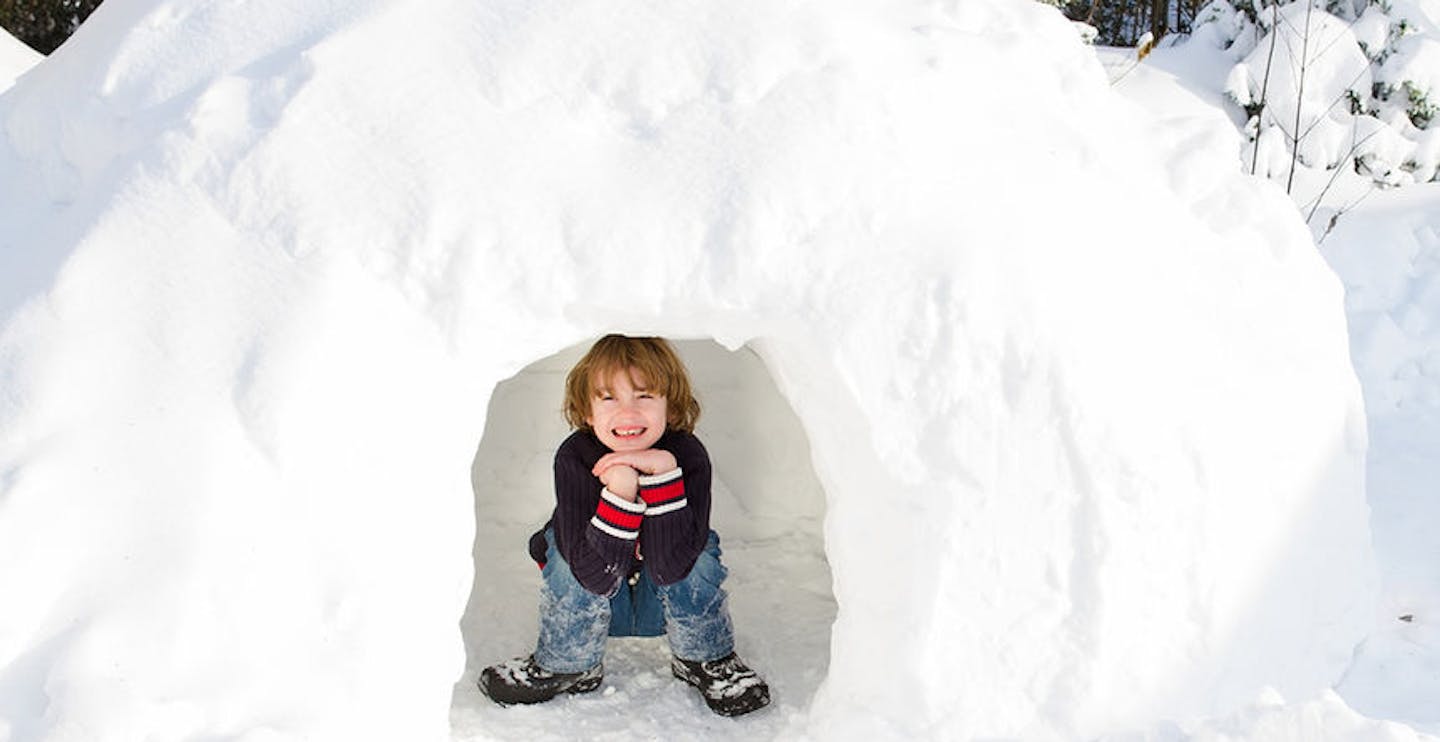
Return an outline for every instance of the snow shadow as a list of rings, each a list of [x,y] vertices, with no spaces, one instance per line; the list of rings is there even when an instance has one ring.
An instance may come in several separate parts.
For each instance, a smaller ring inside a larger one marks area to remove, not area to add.
[[[773,707],[737,720],[713,716],[691,689],[670,677],[665,639],[611,639],[607,645],[605,682],[598,693],[563,697],[535,707],[500,708],[482,696],[473,684],[483,666],[532,651],[538,623],[539,572],[525,550],[527,538],[547,520],[554,503],[551,467],[555,447],[570,432],[560,412],[565,375],[588,347],[588,341],[540,360],[495,387],[472,470],[476,524],[474,586],[461,624],[467,656],[465,675],[456,684],[451,711],[452,739],[610,737],[675,738],[774,738],[799,721],[829,666],[830,630],[837,610],[822,536],[825,496],[811,463],[809,443],[799,421],[760,358],[746,346],[732,352],[707,340],[674,342],[690,372],[702,410],[696,432],[711,454],[714,472],[712,526],[720,533],[739,654],[765,676],[772,686]]]

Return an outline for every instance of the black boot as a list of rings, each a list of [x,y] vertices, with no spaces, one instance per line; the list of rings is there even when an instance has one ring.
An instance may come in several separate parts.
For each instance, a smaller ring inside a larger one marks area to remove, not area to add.
[[[691,662],[672,656],[672,672],[675,676],[700,690],[708,707],[715,713],[725,716],[737,716],[767,706],[770,701],[768,685],[732,652],[724,658],[705,662]]]
[[[481,691],[490,698],[501,705],[530,704],[547,701],[562,693],[584,693],[597,689],[603,680],[603,665],[599,664],[589,670],[573,673],[553,673],[537,666],[532,655],[524,658],[518,658],[485,668],[481,673],[477,683]]]

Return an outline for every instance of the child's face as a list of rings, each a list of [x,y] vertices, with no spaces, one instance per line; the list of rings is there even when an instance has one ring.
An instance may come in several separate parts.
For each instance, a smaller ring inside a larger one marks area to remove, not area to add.
[[[666,398],[645,388],[644,379],[632,379],[632,369],[621,369],[613,373],[609,379],[596,378],[594,393],[591,398],[590,413],[586,420],[602,443],[614,451],[639,451],[651,448],[663,434],[667,419]]]

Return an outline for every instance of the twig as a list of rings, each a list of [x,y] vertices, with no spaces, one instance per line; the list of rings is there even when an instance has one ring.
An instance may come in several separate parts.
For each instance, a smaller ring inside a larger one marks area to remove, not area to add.
[[[1373,181],[1372,181],[1369,189],[1357,199],[1336,212],[1331,218],[1325,230],[1316,242],[1317,247],[1322,244],[1335,227],[1340,216],[1357,206],[1377,189]]]
[[[1307,226],[1323,201],[1323,199],[1335,182],[1342,170],[1342,165],[1337,164],[1332,175],[1326,184],[1313,200],[1310,205],[1310,209],[1306,216],[1305,222]],[[1344,158],[1341,163],[1350,161],[1361,146],[1378,132],[1377,130],[1371,132],[1364,137],[1354,142]]]
[[[1296,96],[1296,106],[1294,130],[1299,135],[1306,73],[1308,66],[1308,45],[1311,27],[1311,18],[1314,6],[1313,0],[1307,0],[1307,7],[1305,23],[1305,33],[1302,39],[1302,52],[1298,88]],[[1286,194],[1291,193],[1294,177],[1298,162],[1299,139],[1297,137],[1292,148],[1292,160],[1289,174],[1287,181]]]
[[[1345,100],[1342,93],[1342,97],[1338,97],[1300,134],[1300,138],[1306,137],[1313,128],[1319,124],[1340,101]],[[1369,64],[1361,68],[1360,72],[1351,80],[1350,84],[1346,86],[1346,91],[1350,90],[1350,86],[1362,76],[1369,71]]]
[[[1255,174],[1257,167],[1261,128],[1263,127],[1262,115],[1267,104],[1268,82],[1272,65],[1278,31],[1275,27],[1278,22],[1278,3],[1272,6],[1272,13],[1276,20],[1272,20],[1271,43],[1267,56],[1267,60],[1260,98],[1260,106],[1256,114],[1256,136],[1252,154],[1251,175]]]

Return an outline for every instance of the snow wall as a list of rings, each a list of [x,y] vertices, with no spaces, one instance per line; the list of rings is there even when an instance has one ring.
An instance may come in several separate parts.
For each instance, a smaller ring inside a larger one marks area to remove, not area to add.
[[[0,29],[0,93],[12,85],[14,80],[38,62],[43,57],[3,29]]]
[[[474,500],[468,478],[492,388],[528,364],[611,330],[708,339],[757,352],[803,424],[826,499],[824,538],[838,604],[828,672],[804,719],[814,736],[1070,738],[1235,707],[1267,685],[1301,697],[1332,683],[1369,622],[1374,580],[1363,495],[1364,422],[1347,350],[1340,292],[1281,193],[1230,168],[1233,132],[1153,120],[1112,96],[1094,59],[1055,12],[1031,3],[599,2],[403,3],[225,3],[113,0],[0,99],[0,592],[0,739],[445,739],[451,690],[466,660],[458,625],[471,586]]]

